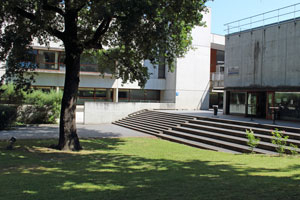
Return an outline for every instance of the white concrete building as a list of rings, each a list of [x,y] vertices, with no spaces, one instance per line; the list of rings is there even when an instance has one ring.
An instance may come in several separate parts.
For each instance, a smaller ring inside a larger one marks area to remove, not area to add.
[[[192,45],[192,49],[182,58],[176,59],[176,70],[172,73],[166,68],[158,67],[154,68],[151,64],[145,61],[145,63],[151,75],[143,91],[136,83],[122,84],[122,81],[114,78],[111,74],[105,74],[103,78],[97,71],[97,65],[91,62],[87,59],[82,59],[78,104],[84,104],[84,102],[131,102],[170,103],[164,108],[179,109],[209,109],[210,63],[210,56],[211,46],[224,50],[224,37],[221,36],[215,37],[211,34],[211,13],[206,13],[203,20],[206,21],[206,27],[196,27],[192,33],[193,38]],[[54,88],[63,88],[64,82],[65,67],[63,63],[64,52],[62,45],[58,43],[52,44],[48,47],[39,46],[36,42],[33,46],[36,56],[35,60],[39,65],[39,69],[36,70],[37,74],[36,81],[33,85],[34,87],[47,89]],[[0,73],[4,73],[3,68]]]

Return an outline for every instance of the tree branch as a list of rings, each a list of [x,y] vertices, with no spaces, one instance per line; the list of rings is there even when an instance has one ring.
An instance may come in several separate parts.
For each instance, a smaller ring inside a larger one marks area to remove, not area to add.
[[[95,43],[97,46],[100,45],[102,49],[102,47],[98,42],[99,38],[108,30],[110,23],[112,19],[111,17],[104,19],[98,27],[95,32],[92,39],[89,40],[84,43],[84,46],[87,48],[95,48]]]
[[[50,27],[47,27],[46,31],[56,37],[62,40],[63,42],[65,38],[65,34],[62,32],[56,29],[53,29],[53,28],[49,26]]]
[[[16,10],[17,14],[18,14],[32,21],[35,21],[36,20],[36,16],[35,15],[24,10],[18,7],[16,7]]]
[[[36,16],[35,15],[24,10],[18,7],[16,7],[16,10],[17,14],[21,15],[21,16],[30,20],[34,23],[37,24],[36,20],[37,20]],[[54,36],[62,40],[64,39],[64,33],[55,29],[51,28],[53,27],[47,26],[46,27],[46,31],[53,35]]]
[[[65,14],[63,10],[57,7],[49,5],[48,2],[48,0],[43,0],[43,3],[42,8],[45,10],[49,11],[53,11],[61,15],[62,16],[66,15]]]

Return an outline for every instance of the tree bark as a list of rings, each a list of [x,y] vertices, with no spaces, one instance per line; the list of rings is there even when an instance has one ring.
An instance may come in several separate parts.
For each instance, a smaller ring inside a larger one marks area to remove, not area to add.
[[[65,62],[66,66],[65,81],[64,90],[61,107],[60,122],[59,136],[59,140],[58,149],[63,150],[68,150],[77,151],[81,149],[76,127],[76,110],[77,96],[80,78],[80,56],[81,52],[76,46],[70,45],[71,47],[65,46],[66,61]]]

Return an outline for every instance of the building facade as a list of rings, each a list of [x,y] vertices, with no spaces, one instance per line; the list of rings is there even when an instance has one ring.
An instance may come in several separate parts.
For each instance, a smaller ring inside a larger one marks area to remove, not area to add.
[[[224,112],[227,114],[238,114],[271,119],[274,111],[278,118],[285,120],[300,120],[300,58],[299,54],[300,50],[300,18],[292,18],[292,19],[277,22],[251,29],[226,35],[225,56],[225,72],[224,84],[225,88],[224,101]]]
[[[176,59],[176,67],[174,72],[170,72],[165,66],[160,66],[154,67],[147,61],[144,62],[148,69],[150,77],[144,89],[139,88],[138,83],[128,83],[122,84],[122,80],[114,78],[110,73],[100,74],[97,63],[91,58],[82,56],[81,61],[81,65],[80,80],[78,98],[78,104],[83,104],[88,101],[97,102],[131,102],[174,103],[174,109],[209,109],[210,69],[210,60],[212,44],[224,48],[224,45],[220,39],[216,39],[212,43],[211,25],[211,13],[206,13],[203,20],[206,21],[206,27],[197,27],[193,29],[192,34],[193,38],[192,45],[192,49],[182,58]],[[65,66],[63,62],[64,60],[64,50],[61,43],[51,43],[49,47],[41,46],[36,42],[32,42],[34,57],[33,62],[37,63],[39,67],[34,71],[37,73],[36,80],[32,87],[46,90],[53,89],[62,90],[64,85]],[[0,74],[5,72],[5,63],[0,63],[1,67]]]
[[[224,73],[225,51],[225,37],[221,35],[218,35],[212,34],[211,52],[210,67],[210,88],[209,107],[211,108],[217,104],[219,108],[223,108],[223,104],[224,82]]]

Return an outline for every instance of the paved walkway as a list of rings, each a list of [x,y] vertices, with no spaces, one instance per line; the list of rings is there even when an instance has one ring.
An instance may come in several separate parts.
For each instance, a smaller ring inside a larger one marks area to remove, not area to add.
[[[119,137],[153,137],[149,135],[139,132],[111,124],[91,125],[87,125],[77,124],[77,131],[80,138],[96,138]],[[13,136],[19,139],[43,139],[58,138],[59,134],[59,129],[58,125],[36,125],[38,126],[20,127],[13,130],[8,130],[0,131],[0,140],[7,140]]]
[[[247,121],[255,123],[266,124],[273,124],[273,121],[259,118],[253,118],[253,120],[252,122],[250,117],[241,116],[229,115],[223,115],[222,110],[218,112],[218,115],[216,116],[213,115],[213,110],[202,111],[198,110],[193,111],[183,110],[161,110],[162,112],[166,112],[180,114],[190,115],[195,116],[214,117],[225,119],[243,121]],[[275,123],[280,126],[288,126],[298,128],[300,128],[300,122],[285,121],[281,120],[276,120]]]
[[[87,125],[77,124],[78,134],[80,138],[94,138],[117,137],[153,137],[149,135],[139,132],[111,124]],[[6,140],[13,136],[19,139],[43,139],[58,138],[59,132],[58,125],[39,125],[37,126],[22,127],[12,130],[8,130],[0,131],[0,140]],[[162,110],[163,112],[167,112],[181,114],[197,116],[214,117],[235,120],[246,121],[250,121],[252,119],[241,116],[223,115],[222,112],[218,112],[218,116],[214,116],[212,110],[204,111],[198,111],[200,110],[192,111],[188,111],[184,110],[180,111],[171,110]],[[276,124],[280,126],[288,126],[293,127],[300,128],[300,122],[293,122],[277,120]],[[272,124],[274,121],[264,119],[254,118],[252,122],[256,123],[265,124]]]

